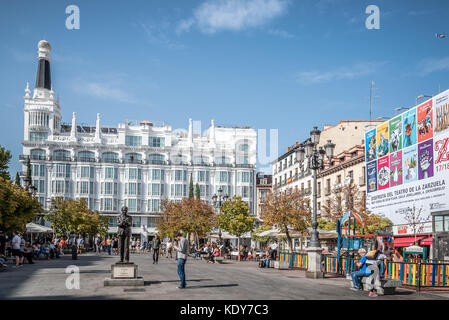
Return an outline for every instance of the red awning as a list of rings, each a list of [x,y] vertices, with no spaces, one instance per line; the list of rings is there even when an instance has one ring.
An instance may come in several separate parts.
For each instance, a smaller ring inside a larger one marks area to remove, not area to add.
[[[427,237],[421,240],[420,245],[423,246],[428,246],[432,245],[433,241],[433,240],[432,236],[428,236],[430,237]]]
[[[415,238],[413,237],[395,237],[394,240],[394,246],[397,247],[405,247],[409,246],[414,245],[415,242]],[[426,237],[422,236],[417,236],[416,239],[417,242],[419,243],[420,240]]]

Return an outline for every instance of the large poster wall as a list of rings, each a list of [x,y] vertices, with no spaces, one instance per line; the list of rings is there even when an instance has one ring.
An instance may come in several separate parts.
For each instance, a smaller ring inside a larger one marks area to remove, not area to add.
[[[419,105],[414,107],[365,133],[366,156],[367,198],[367,207],[371,212],[384,215],[392,220],[394,224],[405,223],[404,215],[408,208],[422,209],[422,214],[426,219],[433,212],[449,210],[449,90],[448,90]]]

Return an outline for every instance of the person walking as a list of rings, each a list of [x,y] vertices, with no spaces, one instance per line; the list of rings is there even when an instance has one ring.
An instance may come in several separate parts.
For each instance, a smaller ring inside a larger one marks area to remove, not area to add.
[[[64,255],[65,245],[66,247],[66,242],[64,238],[65,237],[61,237],[61,241],[60,239],[58,246],[59,245],[60,250],[60,254],[63,255]]]
[[[183,237],[181,233],[179,232],[175,234],[175,239],[177,242],[177,246],[173,246],[176,251],[177,263],[177,270],[180,280],[180,285],[176,288],[183,289],[186,287],[185,264],[186,263],[187,255],[189,251],[189,243],[187,239]]]
[[[95,242],[96,254],[98,255],[100,254],[101,238],[98,236],[97,235]]]
[[[161,242],[159,237],[157,233],[152,241],[153,255],[153,264],[158,264],[159,253],[160,249]]]
[[[117,237],[114,237],[113,246],[113,251],[115,255],[118,255],[118,242],[119,242]]]
[[[12,249],[12,256],[15,256],[16,268],[21,266],[21,261],[22,257],[21,250],[21,239],[18,232],[14,232],[13,234],[14,236],[11,243]]]
[[[112,245],[112,241],[111,236],[109,236],[106,242],[107,243],[107,247],[108,255],[111,255]]]
[[[169,254],[171,259],[172,257],[172,245],[173,245],[170,238],[167,240],[166,247],[166,258],[168,258]]]

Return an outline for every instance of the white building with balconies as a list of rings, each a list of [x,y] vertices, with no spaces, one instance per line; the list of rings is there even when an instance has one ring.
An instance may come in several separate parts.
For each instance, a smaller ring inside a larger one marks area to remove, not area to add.
[[[100,118],[98,113],[95,126],[77,124],[75,111],[69,124],[62,123],[60,102],[55,97],[50,76],[50,44],[43,39],[38,45],[38,68],[35,88],[32,95],[28,83],[25,90],[24,105],[24,128],[23,153],[20,158],[24,174],[28,157],[30,158],[32,173],[32,182],[37,191],[37,196],[45,209],[49,209],[52,197],[60,197],[77,199],[83,198],[87,201],[89,208],[109,217],[109,233],[116,233],[116,219],[122,206],[127,206],[133,219],[132,235],[144,238],[157,232],[156,225],[161,213],[160,206],[162,200],[166,198],[176,201],[188,196],[190,178],[199,186],[201,198],[208,201],[221,188],[224,195],[239,196],[250,205],[251,211],[255,215],[256,155],[256,130],[249,128],[229,128],[218,126],[212,120],[209,128],[203,133],[193,131],[193,122],[190,118],[188,130],[175,129],[163,122],[145,121],[135,122],[125,121],[116,128],[101,127]]]

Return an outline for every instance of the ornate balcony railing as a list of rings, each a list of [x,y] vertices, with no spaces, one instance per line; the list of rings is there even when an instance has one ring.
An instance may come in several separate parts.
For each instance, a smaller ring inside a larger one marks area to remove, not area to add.
[[[28,160],[26,159],[30,158],[30,160],[46,160],[46,156],[38,155],[19,155],[19,160]]]

